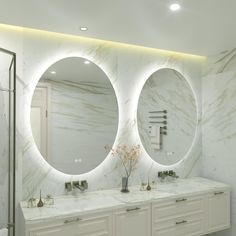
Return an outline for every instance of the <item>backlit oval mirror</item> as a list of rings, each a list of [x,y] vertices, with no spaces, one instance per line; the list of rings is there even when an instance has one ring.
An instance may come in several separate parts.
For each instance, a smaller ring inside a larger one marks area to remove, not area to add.
[[[166,68],[157,71],[150,76],[143,87],[139,100],[137,117],[139,134],[144,147],[152,159],[160,164],[167,165],[171,165],[176,163],[184,157],[193,143],[195,135],[197,123],[197,107],[193,91],[188,82],[180,73],[175,70]]]
[[[33,136],[37,146],[42,155],[48,163],[58,170],[67,174],[80,174],[88,172],[98,166],[108,154],[104,148],[107,144],[112,145],[115,140],[118,124],[118,106],[115,93],[110,81],[104,72],[96,65],[90,61],[83,58],[75,57],[71,57],[60,60],[48,68],[42,76],[39,81],[34,92],[31,105],[31,124]]]

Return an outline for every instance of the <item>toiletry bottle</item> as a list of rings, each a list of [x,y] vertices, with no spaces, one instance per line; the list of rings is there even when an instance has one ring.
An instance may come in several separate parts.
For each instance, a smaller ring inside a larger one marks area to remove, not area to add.
[[[41,189],[40,191],[40,196],[39,201],[37,205],[37,207],[43,207],[44,204],[43,203],[41,196]]]

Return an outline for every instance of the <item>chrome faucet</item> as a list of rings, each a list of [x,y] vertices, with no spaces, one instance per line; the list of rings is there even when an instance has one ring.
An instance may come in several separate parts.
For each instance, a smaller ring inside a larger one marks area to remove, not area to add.
[[[83,181],[78,181],[66,182],[65,184],[65,188],[67,191],[71,191],[76,188],[77,188],[82,191],[86,191],[84,190],[88,189],[88,182],[85,180],[81,180]]]
[[[170,177],[174,179],[176,179],[180,177],[176,174],[177,173],[172,170],[168,170],[170,171],[164,171],[158,172],[158,177],[162,180],[163,180],[168,177]]]
[[[73,181],[72,184],[73,188],[77,188],[82,191],[86,190],[88,188],[88,184],[86,180],[82,180],[84,181]]]

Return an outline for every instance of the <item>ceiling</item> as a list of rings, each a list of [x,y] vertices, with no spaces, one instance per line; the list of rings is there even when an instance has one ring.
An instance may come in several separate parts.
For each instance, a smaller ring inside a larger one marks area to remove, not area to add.
[[[182,5],[182,9],[177,12],[171,12],[168,7],[173,0],[22,0],[18,1],[14,0],[0,0],[0,23],[3,23],[65,33],[108,40],[151,47],[201,55],[209,55],[217,53],[224,50],[230,49],[236,46],[236,0],[175,0]],[[85,32],[80,31],[80,26],[87,26],[89,30]]]

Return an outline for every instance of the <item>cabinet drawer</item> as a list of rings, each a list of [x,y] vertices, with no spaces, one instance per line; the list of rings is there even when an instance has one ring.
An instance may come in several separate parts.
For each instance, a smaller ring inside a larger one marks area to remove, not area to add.
[[[112,221],[112,218],[107,216],[99,216],[101,217],[88,218],[82,219],[78,224],[79,232],[80,234],[78,235],[92,235],[90,236],[100,235],[109,236],[112,231],[111,225]]]
[[[75,217],[66,219],[62,222],[63,221],[58,221],[52,224],[48,224],[43,226],[45,227],[40,226],[34,227],[28,229],[28,233],[25,235],[34,236],[80,236],[84,235],[89,236],[111,236],[112,234],[112,214],[109,214],[105,215],[101,214],[101,215],[85,217]]]
[[[157,203],[153,203],[152,206],[152,214],[153,222],[156,223],[181,216],[196,214],[204,212],[206,202],[204,197],[202,196],[198,196],[194,197],[183,197]]]
[[[113,236],[151,236],[151,217],[150,206],[149,204],[147,205],[137,206],[133,206],[121,209],[114,212],[113,219],[113,231]]]
[[[155,226],[153,226],[153,232],[152,236],[170,236],[168,235],[177,236],[195,236],[204,235],[205,229],[205,219],[203,214],[198,214],[193,216],[179,217],[175,219],[164,221]]]

